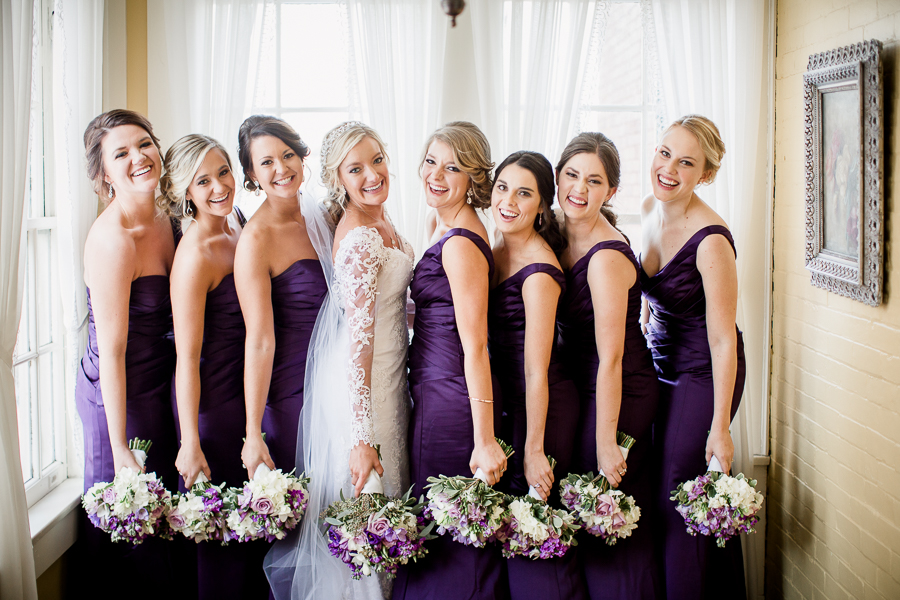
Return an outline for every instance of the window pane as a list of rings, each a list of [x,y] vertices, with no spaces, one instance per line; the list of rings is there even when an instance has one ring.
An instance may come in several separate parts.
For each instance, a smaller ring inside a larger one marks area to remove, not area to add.
[[[609,8],[610,12],[600,52],[598,79],[592,84],[585,80],[591,91],[587,101],[592,105],[640,105],[642,100],[642,64],[643,46],[640,4],[636,3],[612,3]]]
[[[53,267],[56,261],[52,245],[52,232],[48,229],[35,231],[35,271],[36,286],[35,293],[38,341],[38,348],[55,341],[53,300],[56,296],[55,283],[56,279]]]
[[[347,76],[348,63],[345,40],[346,33],[340,7],[334,4],[285,4],[281,6],[280,39],[280,67],[281,103],[283,107],[339,107],[348,105]]]
[[[56,447],[54,397],[56,390],[56,375],[54,362],[54,353],[41,354],[37,360],[40,377],[38,381],[38,395],[39,399],[38,412],[38,424],[40,456],[39,470],[42,471],[53,463],[56,458]]]
[[[16,401],[20,455],[23,478],[26,484],[34,477],[32,465],[32,388],[32,381],[33,361],[29,361],[14,368],[14,374],[16,394]]]
[[[613,209],[620,214],[640,214],[640,208],[643,172],[642,165],[642,113],[633,112],[591,112],[585,120],[586,131],[599,131],[608,136],[615,144],[619,152],[621,169],[619,188],[612,201]]]
[[[281,116],[295,129],[310,148],[311,154],[305,162],[306,166],[311,170],[311,178],[309,171],[304,175],[312,179],[306,183],[319,186],[320,178],[320,154],[322,141],[326,133],[334,127],[349,118],[348,112],[344,111],[334,112],[288,112]]]
[[[25,262],[24,279],[21,283],[23,291],[22,310],[14,355],[14,359],[32,351],[35,346],[35,334],[33,323],[34,308],[33,307],[34,301],[31,289],[31,268],[28,249],[26,244],[25,255]]]

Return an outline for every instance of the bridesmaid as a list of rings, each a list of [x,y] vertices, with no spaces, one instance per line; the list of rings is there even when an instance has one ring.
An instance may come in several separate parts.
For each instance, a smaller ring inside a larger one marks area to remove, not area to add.
[[[240,455],[251,476],[260,463],[289,472],[297,466],[295,462],[300,411],[302,407],[307,354],[311,333],[327,290],[322,267],[310,241],[301,207],[304,160],[311,151],[290,125],[278,118],[256,115],[245,120],[239,131],[239,157],[245,175],[244,186],[248,191],[265,192],[266,198],[244,230],[235,258],[235,283],[247,328],[244,379],[246,410],[246,441]]]
[[[469,122],[452,122],[437,130],[427,142],[420,169],[428,205],[436,210],[427,223],[431,244],[415,268],[410,294],[416,305],[414,334],[409,353],[409,385],[414,404],[410,428],[410,466],[415,495],[422,494],[428,477],[442,474],[471,476],[479,466],[486,474],[490,485],[497,483],[506,467],[506,458],[494,438],[500,415],[499,393],[492,380],[487,345],[487,315],[489,287],[494,268],[486,231],[475,210],[489,207],[491,176],[490,147],[482,132]],[[497,547],[478,548],[464,546],[444,536],[429,542],[429,553],[424,560],[401,570],[394,587],[394,599],[507,599],[508,594],[502,558]]]
[[[679,483],[704,473],[713,455],[728,473],[735,453],[729,426],[738,408],[743,390],[745,371],[742,337],[736,326],[737,284],[734,241],[724,221],[693,192],[700,183],[713,183],[725,150],[716,125],[703,116],[689,115],[676,120],[664,133],[651,164],[652,193],[642,204],[642,289],[649,308],[645,330],[660,382],[660,408],[654,428],[661,469],[657,501],[662,521],[657,529],[663,563],[664,583],[668,598],[746,597],[740,540],[732,540],[721,550],[711,537],[689,535],[669,496]]]
[[[161,180],[162,195],[157,203],[173,217],[183,219],[184,233],[173,263],[170,285],[177,357],[175,383],[181,447],[175,463],[183,482],[182,490],[189,489],[201,472],[212,482],[240,488],[244,480],[240,451],[245,415],[242,379],[244,355],[242,346],[245,330],[233,278],[235,250],[244,221],[242,213],[233,205],[235,186],[230,160],[222,145],[207,136],[192,134],[179,139],[166,153],[167,169]],[[199,598],[238,598],[267,597],[268,589],[261,564],[267,546],[259,544],[232,544],[227,547],[211,543],[197,545]]]
[[[601,133],[585,133],[577,135],[564,149],[556,169],[558,195],[568,246],[560,259],[566,271],[567,286],[560,318],[562,351],[565,363],[571,368],[581,402],[574,471],[583,473],[602,469],[614,488],[623,485],[626,493],[633,496],[642,513],[638,528],[627,538],[611,548],[595,536],[581,534],[579,548],[590,598],[657,598],[660,593],[653,543],[655,471],[652,466],[651,428],[658,404],[658,384],[651,357],[640,329],[641,290],[637,262],[625,236],[615,227],[616,217],[608,205],[620,182],[620,159],[614,143]],[[616,443],[616,430],[625,432],[636,439],[626,463]]]
[[[561,506],[555,482],[570,471],[579,410],[577,389],[567,375],[556,351],[557,307],[566,282],[557,258],[567,244],[551,207],[555,190],[552,165],[539,153],[521,151],[511,155],[497,168],[490,207],[499,233],[493,248],[495,270],[489,306],[489,330],[493,369],[500,383],[504,401],[503,437],[513,445],[515,452],[509,462],[511,480],[503,486],[514,495],[526,495],[530,485],[546,500]],[[588,598],[574,548],[563,557],[540,560],[517,557],[507,560],[510,594],[512,599],[543,598],[575,599]],[[558,461],[555,471],[550,467],[547,453]]]
[[[163,167],[159,143],[147,118],[130,110],[114,110],[97,116],[85,129],[84,140],[88,174],[96,191],[108,204],[92,226],[85,245],[85,271],[89,316],[88,341],[76,382],[76,404],[84,429],[84,490],[101,481],[111,481],[123,466],[141,470],[128,448],[128,440],[137,437],[154,442],[146,464],[146,472],[156,472],[170,488],[177,482],[175,459],[177,450],[176,431],[171,402],[171,381],[175,365],[169,283],[177,239],[174,225],[155,204],[155,195]],[[189,563],[185,556],[173,561],[171,554],[179,546],[153,538],[134,548],[110,542],[109,536],[85,521],[76,560],[86,560],[84,568],[73,566],[73,587],[92,585],[88,573],[96,574],[96,565],[104,564],[104,583],[111,589],[128,589],[143,592],[129,583],[134,573],[152,572],[156,583],[172,593],[193,597],[188,573],[173,570],[174,562]]]

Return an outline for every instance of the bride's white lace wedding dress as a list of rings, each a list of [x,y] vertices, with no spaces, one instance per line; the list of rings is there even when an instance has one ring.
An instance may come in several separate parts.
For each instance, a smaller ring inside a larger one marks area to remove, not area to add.
[[[342,491],[345,499],[353,496],[349,467],[350,450],[358,443],[380,446],[384,491],[389,496],[399,496],[409,488],[407,434],[410,405],[406,375],[408,336],[406,307],[407,289],[412,276],[414,255],[409,244],[399,235],[401,249],[385,247],[377,229],[357,226],[340,241],[329,280],[331,292],[320,313],[310,345],[297,461],[310,477],[310,503],[299,530],[273,547],[266,559],[266,571],[277,600],[339,599],[374,600],[391,597],[391,582],[376,574],[354,582],[346,565],[330,554],[317,517]],[[311,238],[316,246],[315,233],[307,222]]]

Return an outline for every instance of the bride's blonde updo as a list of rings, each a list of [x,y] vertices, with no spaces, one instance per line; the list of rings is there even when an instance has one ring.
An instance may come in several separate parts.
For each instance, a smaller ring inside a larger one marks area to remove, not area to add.
[[[327,191],[325,205],[335,224],[339,223],[349,199],[348,195],[340,180],[338,170],[341,164],[352,149],[365,138],[369,137],[375,141],[384,157],[386,164],[390,164],[385,145],[383,141],[374,129],[358,121],[347,121],[334,128],[325,136],[321,149],[321,180]]]
[[[211,150],[218,149],[224,156],[230,170],[232,169],[230,158],[226,150],[219,142],[212,138],[201,134],[189,134],[176,141],[167,151],[164,160],[165,172],[160,179],[160,187],[162,194],[157,200],[157,206],[171,216],[177,218],[191,218],[195,216],[196,208],[190,200],[186,199],[186,192],[199,168]]]

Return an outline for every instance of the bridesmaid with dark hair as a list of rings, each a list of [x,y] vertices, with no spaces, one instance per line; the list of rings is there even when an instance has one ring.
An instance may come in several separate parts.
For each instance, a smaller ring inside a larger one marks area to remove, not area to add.
[[[660,409],[654,431],[660,462],[658,505],[662,519],[655,535],[660,545],[667,598],[746,598],[741,541],[735,538],[719,549],[713,537],[689,535],[669,496],[678,484],[703,474],[714,455],[725,472],[730,471],[735,450],[729,428],[741,400],[745,376],[744,350],[741,333],[735,325],[738,289],[734,241],[723,219],[694,193],[698,185],[713,183],[725,150],[717,128],[706,116],[688,115],[674,121],[662,135],[651,165],[652,194],[642,202],[642,289],[649,308],[644,314],[647,337],[661,385]]]
[[[581,404],[573,470],[580,473],[602,469],[613,487],[623,486],[624,493],[632,495],[643,513],[632,535],[611,548],[595,536],[581,534],[579,550],[590,598],[655,598],[661,595],[653,545],[656,473],[652,461],[651,429],[658,402],[658,384],[650,354],[640,328],[641,292],[638,263],[624,235],[615,227],[616,217],[608,205],[619,184],[620,169],[619,156],[614,143],[601,133],[580,133],[566,146],[556,168],[558,195],[568,245],[560,258],[566,273],[567,286],[560,318],[563,362],[572,370]],[[616,443],[617,430],[632,436],[636,441],[626,461]]]
[[[506,467],[506,457],[494,438],[499,429],[500,407],[499,389],[493,383],[487,345],[488,297],[494,266],[486,231],[475,210],[489,207],[491,175],[490,147],[482,131],[469,122],[452,122],[437,130],[427,141],[420,169],[427,204],[435,210],[427,223],[430,245],[415,268],[410,294],[416,305],[414,333],[409,352],[409,387],[414,404],[410,427],[410,468],[415,494],[421,494],[429,476],[472,476],[480,466],[491,485],[497,483]],[[461,545],[444,535],[430,542],[428,556],[401,569],[394,586],[394,599],[501,599],[509,597],[503,558],[495,544],[484,548]]]
[[[573,449],[579,413],[578,393],[557,353],[557,308],[566,284],[557,256],[568,246],[552,210],[555,189],[552,166],[542,154],[520,151],[509,156],[496,170],[491,205],[497,233],[493,251],[495,270],[489,306],[489,340],[493,369],[500,383],[504,401],[503,436],[516,450],[509,460],[509,479],[501,484],[509,494],[526,495],[531,485],[542,498],[561,507],[557,481],[571,470]],[[562,557],[538,560],[515,556],[507,561],[510,595],[513,600],[535,598],[568,600],[588,597],[573,547]],[[558,462],[554,471],[549,464],[548,454]]]
[[[261,463],[288,472],[295,468],[299,417],[302,406],[307,353],[313,328],[327,291],[322,266],[310,240],[301,206],[302,195],[300,188],[304,178],[304,160],[310,153],[309,148],[291,126],[279,118],[256,115],[245,120],[239,131],[239,157],[244,173],[244,188],[255,193],[265,192],[266,198],[246,227],[235,255],[235,282],[247,330],[243,379],[246,407],[246,441],[240,454],[250,477]]]
[[[89,314],[88,341],[76,380],[76,404],[84,429],[84,490],[102,481],[111,481],[123,466],[141,470],[128,448],[128,440],[137,437],[153,442],[145,469],[158,475],[166,486],[174,487],[178,478],[174,463],[177,451],[176,431],[171,402],[171,382],[175,364],[169,282],[178,236],[175,226],[155,203],[156,190],[164,167],[158,141],[147,118],[131,110],[114,110],[97,116],[85,129],[84,140],[88,174],[95,190],[108,205],[93,224],[85,244],[85,273]],[[109,535],[90,525],[85,517],[72,571],[72,589],[86,589],[96,574],[96,565],[103,564],[105,585],[110,589],[127,589],[137,597],[144,597],[142,586],[133,586],[134,573],[151,572],[157,585],[169,593],[195,597],[190,580],[194,571],[187,556],[173,557],[180,545],[153,538],[134,548],[109,541]],[[176,571],[176,562],[185,567]]]
[[[218,142],[206,136],[193,134],[179,139],[166,153],[167,170],[161,181],[162,194],[157,203],[173,217],[182,219],[184,234],[174,260],[170,281],[177,358],[175,384],[181,447],[175,464],[182,479],[182,490],[189,489],[201,474],[214,483],[240,488],[244,480],[240,451],[245,419],[243,380],[245,328],[235,288],[233,272],[235,251],[245,219],[239,209],[233,206],[236,187],[228,154]],[[198,598],[265,598],[269,589],[262,569],[262,559],[268,546],[258,543],[232,544],[202,543],[197,546]]]

